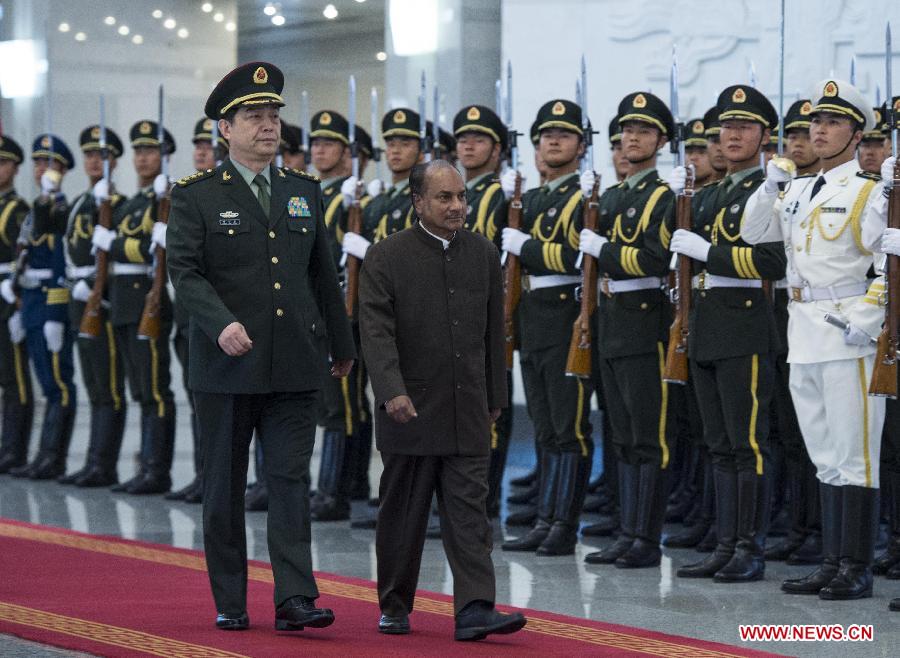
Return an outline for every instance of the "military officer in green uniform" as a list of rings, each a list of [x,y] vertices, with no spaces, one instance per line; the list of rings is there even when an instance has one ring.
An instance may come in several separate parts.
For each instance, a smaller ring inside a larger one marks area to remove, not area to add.
[[[704,429],[704,437],[712,458],[717,504],[717,548],[706,560],[677,569],[680,577],[712,578],[717,582],[739,582],[763,579],[765,567],[763,555],[769,517],[768,456],[769,413],[774,381],[774,356],[779,344],[772,303],[763,289],[763,279],[776,281],[784,277],[786,258],[781,242],[750,246],[741,239],[741,223],[745,203],[764,180],[759,155],[778,119],[776,111],[766,97],[748,85],[732,85],[718,96],[720,139],[729,168],[724,180],[701,189],[693,199],[694,231],[679,229],[672,234],[670,250],[693,261],[695,276],[689,340],[690,375],[696,393]],[[677,166],[668,179],[673,191],[680,192],[684,186],[685,169]]]
[[[581,280],[575,265],[578,255],[579,234],[582,228],[582,196],[577,171],[584,148],[581,107],[569,101],[552,99],[538,110],[539,150],[547,168],[547,182],[524,200],[522,230],[505,227],[502,232],[502,249],[520,257],[524,276],[523,295],[518,308],[520,324],[520,359],[528,408],[541,449],[537,520],[526,536],[503,543],[503,550],[534,551],[543,555],[566,555],[574,553],[580,516],[591,468],[593,449],[589,419],[590,382],[564,375],[573,324],[579,312],[575,291]],[[517,172],[510,170],[500,179],[505,194],[511,196]]]
[[[206,559],[216,607],[218,629],[246,629],[250,623],[246,612],[247,574],[244,505],[249,443],[255,430],[265,455],[269,507],[268,542],[274,577],[275,626],[279,631],[328,626],[335,620],[332,611],[314,607],[318,592],[312,571],[309,508],[309,462],[313,448],[322,377],[321,358],[324,351],[332,356],[331,376],[344,377],[351,372],[355,351],[324,223],[323,197],[318,179],[301,171],[273,166],[280,133],[279,110],[284,79],[280,69],[263,61],[240,65],[221,80],[208,99],[205,114],[216,121],[230,146],[229,159],[215,169],[182,179],[173,191],[167,263],[175,289],[190,313],[190,384],[194,393],[204,458],[203,521]]]
[[[118,351],[124,363],[131,390],[135,393],[141,408],[140,470],[133,478],[113,489],[134,494],[167,493],[170,488],[175,429],[175,406],[170,384],[170,336],[173,320],[171,303],[166,288],[161,293],[161,331],[159,340],[139,338],[138,331],[146,296],[152,285],[154,249],[154,234],[159,198],[167,193],[169,184],[162,172],[162,159],[175,151],[175,141],[168,131],[164,131],[164,144],[160,145],[157,123],[145,119],[134,124],[129,132],[134,153],[134,163],[140,188],[134,196],[119,205],[113,217],[114,229],[108,230],[98,225],[94,227],[92,242],[95,247],[108,252],[111,263],[109,284],[110,314]]]
[[[78,336],[77,343],[82,377],[91,407],[89,442],[85,467],[59,479],[61,483],[87,487],[109,486],[118,483],[117,464],[125,427],[127,402],[124,384],[124,365],[118,351],[109,315],[108,298],[100,310],[102,331],[98,337]],[[123,153],[123,143],[113,130],[106,128],[106,154],[101,147],[101,126],[93,125],[84,129],[80,136],[80,146],[83,154],[85,171],[91,187],[74,200],[67,216],[58,218],[65,223],[57,229],[65,235],[66,276],[71,292],[69,312],[71,326],[76,332],[81,322],[87,301],[93,288],[96,269],[92,238],[103,200],[108,199],[113,212],[125,199],[110,190],[108,181],[104,180],[104,158],[108,157],[110,174],[114,171],[118,159]]]
[[[623,153],[630,163],[628,178],[602,196],[598,232],[586,229],[581,232],[579,250],[597,259],[600,276],[595,348],[599,358],[599,372],[605,403],[613,428],[613,442],[618,458],[621,531],[616,542],[608,549],[586,556],[587,563],[612,563],[621,568],[657,566],[662,558],[659,545],[664,517],[673,429],[668,384],[662,380],[667,330],[671,317],[663,289],[668,269],[668,253],[661,243],[661,229],[675,198],[656,170],[657,153],[674,136],[674,120],[664,102],[647,91],[627,95],[617,107]],[[586,172],[581,176],[582,195],[594,186],[594,172]]]
[[[15,192],[15,179],[24,156],[21,146],[7,135],[0,135],[0,278],[11,281],[4,285],[4,293],[0,306],[0,388],[2,392],[2,421],[0,439],[0,475],[25,464],[33,419],[34,404],[24,331],[10,277],[15,267],[17,256],[17,243],[22,226],[30,209],[26,201]]]

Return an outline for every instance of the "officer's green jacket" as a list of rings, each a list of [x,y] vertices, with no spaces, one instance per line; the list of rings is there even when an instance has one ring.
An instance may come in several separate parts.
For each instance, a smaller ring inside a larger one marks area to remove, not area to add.
[[[619,293],[609,296],[602,294],[603,279],[622,280],[650,277],[664,277],[668,274],[669,254],[661,242],[661,227],[673,210],[674,194],[652,168],[605,191],[600,198],[598,232],[610,241],[601,251],[598,263],[600,296],[598,303],[596,344],[600,358],[612,358],[657,352],[659,341],[665,342],[671,318],[668,301],[660,288]]]
[[[744,279],[780,280],[785,276],[786,256],[781,242],[750,245],[741,239],[741,224],[747,200],[764,181],[764,172],[757,168],[726,190],[725,186],[729,178],[706,186],[696,193],[692,204],[694,232],[712,243],[707,262],[694,262],[694,274],[709,274]],[[704,291],[694,290],[690,326],[689,355],[692,359],[706,361],[758,354],[776,353],[779,343],[772,305],[762,288],[733,288],[723,287]],[[669,245],[669,229],[662,232],[664,244]]]
[[[0,264],[5,265],[4,269],[11,268],[17,257],[17,242],[22,225],[30,210],[28,203],[16,193],[13,188],[0,195]],[[0,300],[0,320],[5,321],[13,312],[13,307]],[[10,278],[10,272],[6,271],[0,275],[0,280]]]
[[[326,349],[335,360],[355,358],[355,348],[325,228],[323,197],[318,179],[295,169],[270,167],[270,214],[266,217],[259,202],[229,159],[212,171],[198,173],[180,180],[172,192],[172,206],[167,237],[168,270],[177,294],[190,314],[190,388],[195,391],[238,394],[311,391],[322,387],[321,343],[327,339]],[[235,321],[243,324],[254,346],[241,357],[228,357],[216,343],[224,328]]]
[[[507,226],[507,212],[508,206],[500,185],[495,179],[495,174],[491,172],[483,175],[466,183],[467,213],[465,224],[465,228],[471,231],[482,234],[500,248],[501,242],[502,229]]]
[[[415,214],[408,181],[395,186],[374,198],[366,207],[363,214],[363,237],[374,243],[379,241],[392,234],[412,226]]]

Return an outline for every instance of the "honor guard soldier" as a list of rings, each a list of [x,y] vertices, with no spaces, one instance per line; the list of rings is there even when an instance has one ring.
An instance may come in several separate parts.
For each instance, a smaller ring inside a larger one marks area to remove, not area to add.
[[[269,509],[268,542],[274,576],[275,629],[298,630],[328,626],[334,621],[333,611],[314,607],[318,592],[312,570],[309,507],[309,462],[313,451],[324,352],[332,356],[332,377],[349,375],[355,352],[324,223],[323,195],[317,177],[273,165],[278,146],[284,77],[278,68],[266,62],[252,62],[235,68],[219,82],[206,103],[205,114],[216,121],[230,146],[229,159],[217,168],[182,179],[173,191],[167,262],[175,289],[190,313],[190,377],[204,450],[203,522],[206,559],[217,612],[216,627],[227,630],[246,629],[247,556],[244,532],[244,500],[249,446],[254,430],[265,454]]]
[[[685,140],[685,155],[687,162],[694,167],[695,188],[700,188],[710,182],[713,175],[713,169],[709,159],[708,146],[708,139],[706,135],[706,128],[702,118],[693,118],[687,124],[687,136]]]
[[[281,156],[285,167],[301,170],[307,169],[307,160],[309,155],[304,151],[303,144],[303,128],[284,122],[283,121],[281,136]]]
[[[719,181],[725,176],[727,168],[727,162],[720,141],[721,126],[719,122],[719,111],[717,107],[713,106],[704,115],[702,120],[705,128],[705,135],[707,139],[707,153],[711,167],[713,172],[706,184]]]
[[[883,314],[871,313],[872,306],[866,302],[867,273],[874,260],[865,239],[867,210],[882,196],[878,177],[859,170],[855,152],[864,132],[875,127],[871,108],[851,84],[831,79],[817,84],[810,119],[810,136],[821,167],[817,175],[792,179],[790,171],[773,162],[767,166],[767,181],[748,203],[741,236],[752,245],[779,240],[788,256],[787,272],[790,295],[788,337],[791,394],[809,456],[816,467],[822,507],[823,564],[806,578],[785,580],[781,588],[788,593],[817,594],[824,599],[853,599],[871,596],[873,551],[878,521],[879,458],[885,399],[867,395],[876,352],[869,339],[879,332]],[[843,334],[822,320],[826,312],[842,318],[851,325]],[[780,183],[789,183],[782,195],[779,190]]]
[[[617,183],[620,183],[626,179],[630,170],[630,164],[624,154],[622,143],[622,129],[617,116],[610,120],[608,128],[608,136],[610,144],[611,157]]]
[[[350,519],[350,504],[356,478],[365,477],[365,491],[358,492],[364,500],[368,498],[367,474],[372,437],[371,412],[366,394],[366,376],[361,360],[356,362],[349,376],[325,382],[321,423],[324,428],[320,467],[316,493],[311,502],[311,517],[318,522]],[[335,265],[339,269],[342,252],[341,244],[347,229],[347,215],[357,191],[357,179],[351,176],[352,170],[348,120],[339,113],[330,110],[317,112],[311,119],[310,138],[310,160],[322,179],[321,185],[325,210],[324,220]],[[353,322],[354,340],[359,351],[358,323]],[[364,208],[371,199],[365,195],[359,204]],[[355,126],[357,137],[361,128]],[[364,170],[360,161],[360,176]]]
[[[198,172],[215,167],[227,155],[228,147],[227,141],[217,133],[213,135],[213,121],[208,118],[201,118],[195,125],[192,140],[193,148],[193,165]],[[216,143],[212,144],[215,136]]]
[[[69,291],[65,286],[64,230],[69,211],[68,203],[60,188],[63,177],[75,164],[71,151],[61,139],[54,135],[43,134],[34,141],[32,152],[35,181],[42,190],[19,237],[27,251],[24,271],[16,273],[21,305],[21,320],[26,333],[27,351],[46,400],[38,454],[31,463],[9,471],[15,476],[42,479],[56,478],[64,474],[76,411],[76,388],[74,384],[72,352],[74,333],[71,328],[68,313]]]
[[[21,313],[16,307],[17,298],[12,278],[19,252],[24,246],[18,246],[19,235],[29,211],[28,203],[16,193],[14,183],[24,156],[21,146],[8,136],[0,135],[0,271],[2,299],[0,303],[0,387],[2,391],[2,422],[0,430],[0,475],[25,464],[33,419],[34,403]]]
[[[711,454],[716,494],[717,548],[706,560],[677,569],[678,577],[712,578],[717,582],[739,582],[763,579],[765,566],[763,555],[769,519],[768,434],[774,375],[773,356],[779,346],[772,305],[763,287],[763,279],[778,280],[784,277],[785,258],[782,244],[776,240],[752,246],[741,239],[741,225],[745,203],[765,178],[759,165],[761,149],[778,120],[776,111],[765,97],[750,85],[735,85],[723,90],[718,99],[721,145],[728,163],[728,175],[717,184],[704,187],[693,197],[693,231],[679,229],[671,236],[671,251],[693,260],[694,279],[689,331],[690,376],[699,405],[705,441]],[[679,167],[672,172],[669,185],[678,193],[684,188],[685,168]]]
[[[575,265],[578,255],[579,234],[583,225],[582,197],[577,170],[584,148],[581,108],[568,100],[553,100],[543,105],[538,112],[539,149],[548,171],[548,182],[525,199],[522,220],[523,230],[503,228],[502,249],[519,257],[526,280],[518,309],[520,324],[520,359],[527,402],[541,449],[537,520],[526,536],[503,543],[503,550],[534,551],[543,555],[568,555],[573,553],[592,463],[593,447],[589,417],[590,381],[564,375],[573,324],[581,308],[575,294],[581,278]],[[510,169],[502,178],[503,193],[511,198],[516,182],[516,172]]]
[[[502,229],[507,225],[507,203],[501,187],[495,179],[502,155],[507,151],[507,128],[492,109],[479,105],[471,105],[459,111],[453,119],[453,131],[456,142],[456,156],[464,169],[467,201],[466,229],[479,233],[496,244],[499,250]],[[487,508],[489,517],[495,517],[499,514],[501,486],[512,428],[512,371],[507,371],[508,405],[491,427],[491,456],[488,473],[488,489]]]
[[[172,309],[167,290],[162,288],[160,307],[161,326],[159,339],[140,337],[138,332],[146,297],[152,285],[154,245],[164,246],[165,234],[156,227],[157,214],[159,198],[167,193],[169,184],[162,172],[163,150],[167,156],[175,151],[175,141],[166,129],[162,146],[156,122],[145,120],[133,124],[130,134],[140,189],[134,196],[119,205],[113,217],[114,227],[111,231],[95,225],[92,241],[95,247],[108,252],[111,263],[109,284],[110,314],[119,353],[123,359],[132,392],[136,393],[141,409],[140,471],[130,480],[117,486],[113,490],[137,494],[167,493],[171,486],[170,472],[174,450],[175,408],[170,383],[170,353],[169,338],[172,326]]]
[[[586,556],[588,564],[614,563],[619,568],[638,568],[658,565],[662,556],[659,546],[665,513],[672,430],[667,382],[661,381],[666,355],[665,343],[671,318],[663,289],[669,265],[668,251],[661,245],[661,228],[667,214],[671,213],[674,196],[656,171],[657,152],[674,136],[674,119],[663,101],[646,91],[628,94],[618,105],[618,120],[622,128],[621,146],[629,164],[629,177],[601,197],[598,231],[581,230],[579,250],[597,259],[601,277],[594,348],[598,353],[600,378],[605,407],[613,428],[613,442],[618,461],[621,532],[612,547]],[[581,194],[588,195],[594,184],[593,171],[581,175]]]
[[[861,170],[873,174],[880,175],[882,162],[890,155],[890,141],[884,138],[887,131],[885,116],[886,106],[872,108],[872,112],[875,119],[875,126],[863,133],[863,138],[858,147],[858,159]]]
[[[84,467],[60,479],[61,483],[87,487],[109,486],[118,483],[117,466],[125,426],[127,401],[124,383],[124,367],[116,346],[107,302],[99,308],[101,331],[97,337],[78,336],[77,341],[82,377],[91,407],[90,438]],[[96,276],[96,258],[93,252],[92,236],[99,219],[100,208],[104,199],[108,199],[113,211],[125,199],[117,194],[110,194],[108,181],[104,180],[104,159],[108,157],[111,174],[123,152],[122,140],[111,130],[106,128],[106,153],[101,146],[101,126],[93,125],[83,129],[79,139],[83,157],[85,172],[91,187],[74,200],[67,216],[57,218],[65,222],[55,229],[65,234],[66,276],[71,295],[69,314],[72,330],[78,332]]]

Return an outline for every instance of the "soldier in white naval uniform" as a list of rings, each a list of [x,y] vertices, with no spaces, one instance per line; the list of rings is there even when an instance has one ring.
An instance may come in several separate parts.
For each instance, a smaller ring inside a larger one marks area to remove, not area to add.
[[[854,599],[872,596],[872,563],[878,516],[879,458],[885,406],[884,399],[867,396],[876,351],[869,337],[878,334],[883,316],[867,296],[867,271],[873,264],[872,248],[863,241],[863,225],[870,220],[869,207],[883,195],[879,177],[861,171],[854,153],[864,130],[872,130],[875,120],[868,103],[853,86],[840,80],[826,80],[816,85],[810,131],[813,147],[822,167],[818,174],[792,178],[775,160],[767,166],[767,180],[748,202],[741,235],[750,244],[783,239],[788,258],[787,270],[790,295],[788,333],[791,393],[808,453],[816,467],[822,501],[824,561],[820,568],[805,578],[786,580],[781,587],[786,593],[817,594],[824,599]],[[826,313],[835,314],[851,324],[845,334],[823,321]]]

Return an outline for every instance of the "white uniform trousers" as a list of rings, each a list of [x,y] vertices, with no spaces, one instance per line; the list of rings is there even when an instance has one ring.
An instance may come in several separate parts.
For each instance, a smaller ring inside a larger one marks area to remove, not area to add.
[[[882,432],[885,415],[885,399],[867,395],[875,356],[870,355],[857,359],[847,359],[816,363],[792,363],[790,367],[790,389],[804,441],[811,459],[817,470],[817,478],[823,483],[835,486],[852,485],[873,488],[879,488],[879,468]]]

